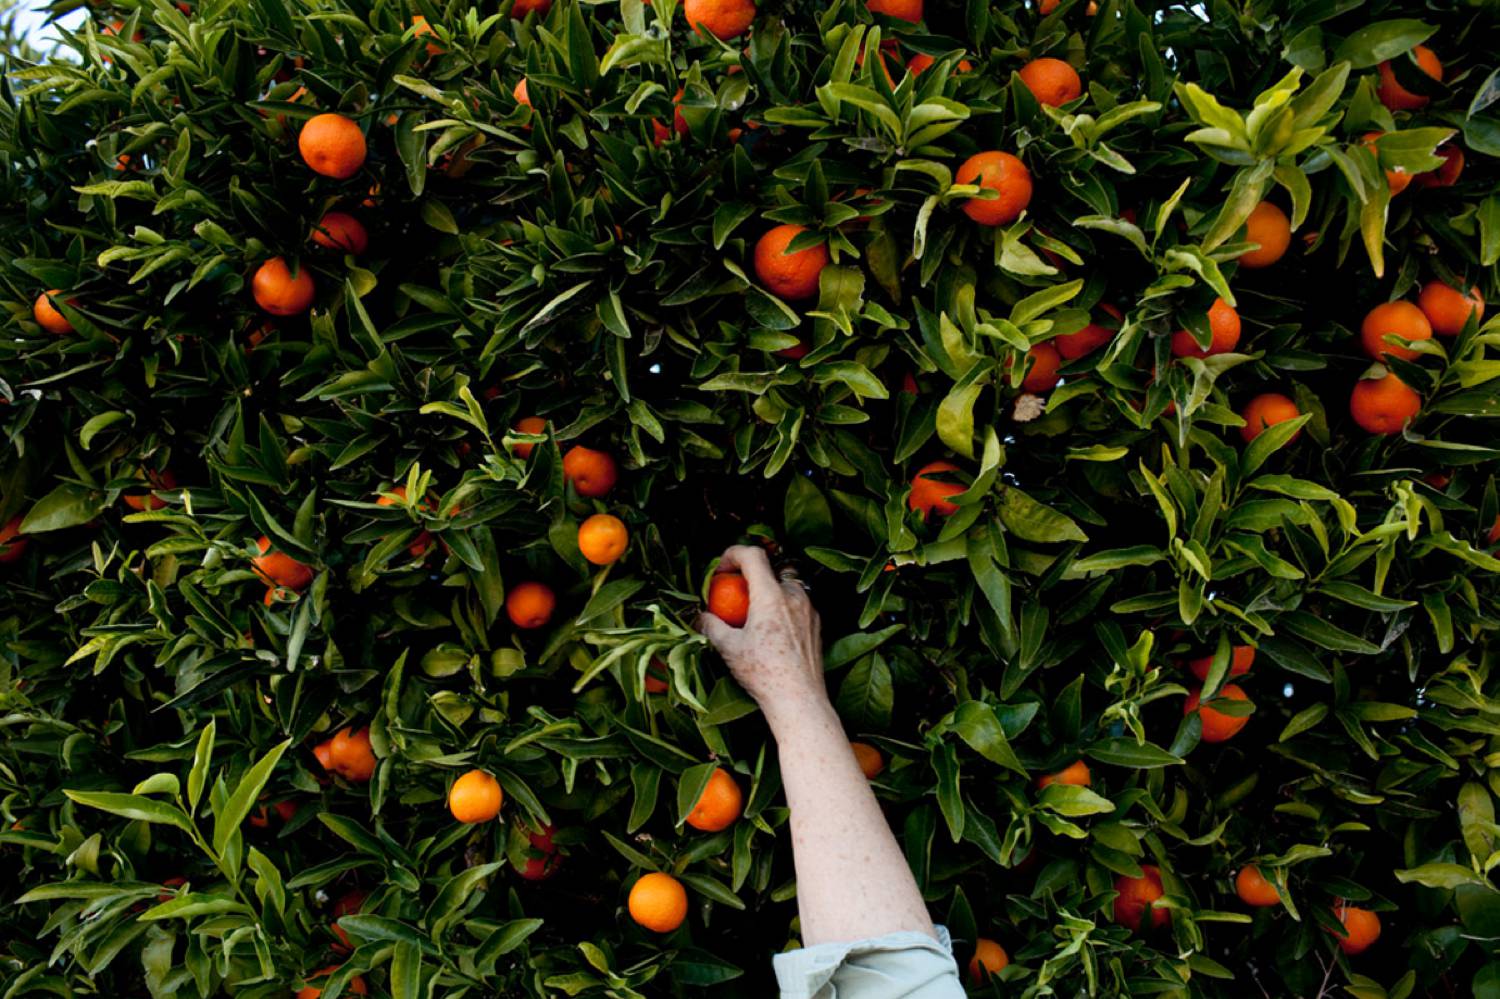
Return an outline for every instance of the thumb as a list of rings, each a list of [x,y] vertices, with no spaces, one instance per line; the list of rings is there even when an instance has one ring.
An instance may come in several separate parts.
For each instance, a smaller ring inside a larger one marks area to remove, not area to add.
[[[733,627],[712,613],[705,612],[700,614],[696,623],[697,628],[721,654],[737,644],[742,629]]]

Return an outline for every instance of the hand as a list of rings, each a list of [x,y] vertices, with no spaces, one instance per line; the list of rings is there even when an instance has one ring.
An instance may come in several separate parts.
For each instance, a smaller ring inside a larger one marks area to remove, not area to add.
[[[740,571],[749,586],[749,611],[744,627],[735,628],[707,611],[699,617],[698,628],[722,655],[737,680],[755,699],[773,726],[794,707],[828,703],[823,671],[819,618],[794,570],[785,569],[779,582],[763,549],[752,546],[737,546],[727,549],[720,560],[719,571]]]

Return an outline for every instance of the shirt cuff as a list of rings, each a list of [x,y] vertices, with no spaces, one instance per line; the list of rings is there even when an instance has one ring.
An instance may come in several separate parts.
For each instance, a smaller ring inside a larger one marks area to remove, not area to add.
[[[773,965],[780,988],[780,999],[955,999],[964,995],[953,956],[950,936],[945,927],[935,926],[937,938],[919,932],[905,931],[863,940],[823,944],[775,955]]]

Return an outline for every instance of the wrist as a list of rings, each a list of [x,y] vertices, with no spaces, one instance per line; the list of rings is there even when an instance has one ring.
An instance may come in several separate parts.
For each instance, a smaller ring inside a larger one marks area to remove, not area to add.
[[[842,739],[842,724],[824,690],[808,689],[767,699],[761,707],[778,744],[826,732],[839,734]]]

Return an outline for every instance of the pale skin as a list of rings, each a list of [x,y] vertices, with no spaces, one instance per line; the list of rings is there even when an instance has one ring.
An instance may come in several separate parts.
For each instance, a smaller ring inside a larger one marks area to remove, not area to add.
[[[908,864],[852,752],[840,720],[829,701],[824,680],[819,619],[803,586],[787,571],[779,580],[760,547],[731,546],[721,558],[720,571],[738,570],[749,584],[749,613],[744,627],[736,628],[705,612],[698,626],[723,657],[737,680],[759,705],[778,744],[782,780],[789,808],[803,946],[850,941],[909,930],[936,938],[935,930]]]

